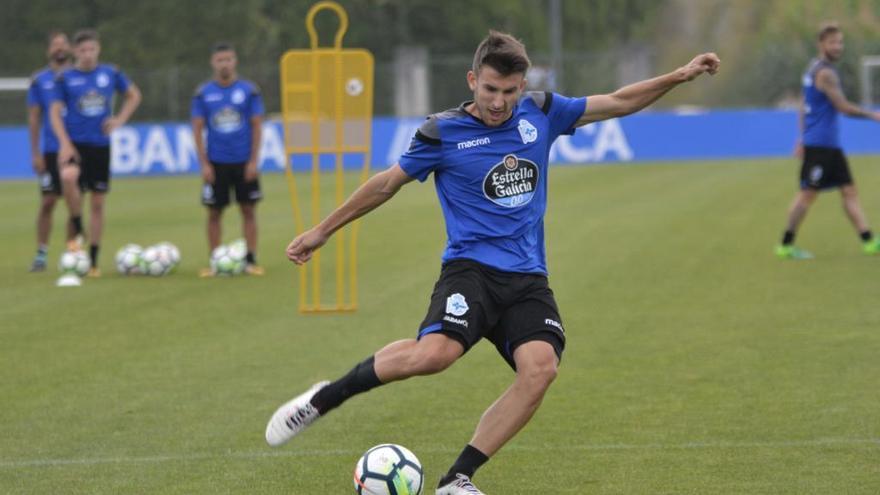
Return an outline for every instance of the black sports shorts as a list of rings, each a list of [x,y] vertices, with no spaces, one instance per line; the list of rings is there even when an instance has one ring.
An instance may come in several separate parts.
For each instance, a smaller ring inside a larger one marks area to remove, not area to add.
[[[79,166],[80,170],[79,181],[80,190],[105,193],[109,192],[110,172],[110,146],[97,146],[79,143],[73,143],[80,157]]]
[[[836,148],[805,146],[803,161],[800,174],[801,189],[823,190],[848,185],[853,183],[847,160],[841,149]]]
[[[245,163],[227,164],[212,163],[215,179],[214,184],[204,183],[202,190],[202,204],[208,207],[222,209],[230,203],[230,189],[234,189],[236,202],[240,204],[254,203],[262,199],[262,195],[258,179],[249,182],[245,180]]]
[[[38,177],[41,194],[47,194],[62,195],[61,184],[57,161],[57,152],[44,152],[43,157],[45,167],[45,171]]]
[[[418,338],[434,332],[440,332],[460,342],[467,351],[482,338],[490,340],[504,359],[515,370],[513,354],[518,345],[531,341],[545,341],[551,344],[560,360],[565,346],[565,335],[557,305],[545,275],[503,272],[471,260],[462,259],[449,261],[443,265],[440,276],[435,285],[427,315],[420,326]]]

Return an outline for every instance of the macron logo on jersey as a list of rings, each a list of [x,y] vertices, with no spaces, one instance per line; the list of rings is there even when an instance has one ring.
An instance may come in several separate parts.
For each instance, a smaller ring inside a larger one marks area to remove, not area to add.
[[[467,149],[479,146],[486,145],[491,143],[490,137],[480,138],[474,139],[467,141],[457,143],[457,148],[460,150]]]

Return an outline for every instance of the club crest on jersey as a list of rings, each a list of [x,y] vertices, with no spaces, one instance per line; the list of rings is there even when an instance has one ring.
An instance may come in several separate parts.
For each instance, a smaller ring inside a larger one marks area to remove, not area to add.
[[[236,104],[240,104],[244,102],[246,97],[244,91],[238,88],[232,92],[231,99],[232,103]]]
[[[98,87],[106,87],[109,85],[110,81],[108,75],[102,72],[96,76],[96,83]]]
[[[469,307],[463,295],[459,293],[455,293],[447,298],[446,307],[446,313],[456,316],[462,316],[468,311]]]
[[[483,188],[485,197],[498,205],[509,208],[521,206],[530,202],[537,189],[539,174],[537,165],[529,160],[520,158],[513,154],[508,154],[488,172],[484,179]]]
[[[520,119],[518,125],[518,130],[522,140],[523,144],[528,144],[533,142],[537,140],[538,136],[538,132],[536,128],[528,121],[524,119]]]

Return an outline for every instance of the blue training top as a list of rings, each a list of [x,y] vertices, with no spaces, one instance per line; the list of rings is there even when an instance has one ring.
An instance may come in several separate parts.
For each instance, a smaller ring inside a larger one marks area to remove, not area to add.
[[[571,98],[552,93],[530,92],[524,95],[513,110],[511,118],[498,127],[490,127],[466,111],[467,101],[457,108],[429,116],[416,133],[409,150],[400,158],[399,165],[411,177],[423,182],[433,172],[437,192],[446,223],[447,245],[442,258],[444,263],[456,259],[470,259],[506,272],[547,274],[543,219],[546,210],[548,161],[551,145],[560,134],[573,134],[575,124],[585,111],[587,98]]]
[[[191,117],[204,119],[207,132],[207,149],[208,159],[215,164],[241,164],[250,160],[252,145],[252,117],[264,115],[264,106],[258,86],[250,81],[240,79],[227,86],[223,86],[212,80],[201,85],[193,96],[191,108]]]
[[[105,134],[102,128],[103,122],[112,115],[112,104],[114,93],[125,93],[131,84],[126,75],[114,65],[100,64],[91,71],[82,71],[73,67],[60,73],[56,81],[55,101],[61,101],[66,105],[65,126],[71,140],[75,143],[97,146],[109,146],[110,142],[109,136]]]
[[[48,66],[32,75],[30,84],[27,95],[27,107],[40,106],[42,120],[41,143],[41,149],[43,153],[54,153],[58,151],[59,147],[59,143],[57,138],[51,127],[50,118],[50,108],[55,90],[55,85],[56,73]]]
[[[803,77],[804,117],[804,125],[802,141],[804,146],[813,146],[833,148],[840,148],[839,127],[839,113],[827,95],[816,87],[815,80],[817,72],[821,69],[826,68],[838,74],[836,68],[831,64],[820,59],[813,59]]]

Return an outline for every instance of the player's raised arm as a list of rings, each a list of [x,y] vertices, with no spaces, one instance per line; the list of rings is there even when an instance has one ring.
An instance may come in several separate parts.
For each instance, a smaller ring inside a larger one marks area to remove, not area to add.
[[[584,115],[576,122],[576,126],[581,126],[589,123],[628,115],[639,111],[656,101],[672,89],[680,84],[690,81],[705,73],[714,75],[720,67],[720,60],[715,53],[705,53],[697,56],[686,65],[664,75],[625,86],[610,94],[602,95],[596,95],[588,97]]]
[[[376,174],[363,184],[341,205],[316,226],[297,236],[288,246],[286,252],[288,259],[298,265],[302,265],[310,259],[315,251],[325,244],[332,234],[352,221],[371,211],[385,202],[395,195],[403,185],[414,180],[396,164],[386,170]]]
[[[841,87],[839,78],[836,73],[832,70],[825,68],[818,71],[816,75],[816,87],[826,95],[832,103],[836,110],[846,115],[857,118],[866,118],[880,122],[880,112],[875,112],[861,107],[850,102],[843,93]]]

